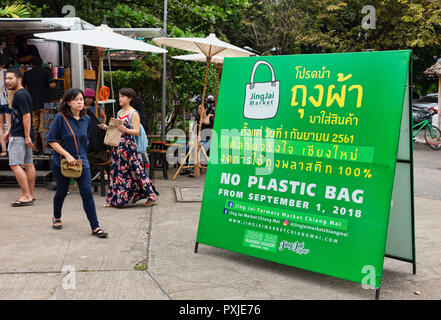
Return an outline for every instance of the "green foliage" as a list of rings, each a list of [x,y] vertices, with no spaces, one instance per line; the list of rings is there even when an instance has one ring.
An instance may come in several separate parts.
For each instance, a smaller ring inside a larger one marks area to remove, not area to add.
[[[162,27],[163,22],[151,14],[146,12],[142,10],[138,10],[126,4],[122,5],[120,4],[115,7],[111,10],[106,10],[104,13],[107,19],[107,23],[109,26],[122,27],[132,28],[133,27]]]
[[[433,35],[441,30],[441,6],[439,1],[432,1],[424,0],[417,3],[407,0],[399,0],[400,4],[408,8],[408,10],[402,18],[402,21],[407,25],[406,35],[407,39],[406,43],[412,47],[425,47],[430,46],[435,47],[440,45],[440,38]]]
[[[2,8],[0,8],[0,17],[7,17],[16,18],[25,17],[30,15],[30,13],[25,6],[26,5],[18,4],[11,4],[13,5],[6,6]]]
[[[169,83],[167,89],[169,96],[170,104],[182,106],[188,111],[192,107],[189,101],[194,95],[202,94],[206,69],[206,64],[199,62],[183,61],[171,59],[168,62],[168,75]],[[210,65],[207,81],[206,95],[211,94],[216,94],[217,73],[216,68],[212,65]]]
[[[18,1],[11,2],[7,1],[3,3],[4,7],[0,7],[0,17],[11,18],[22,18],[37,17],[41,16],[41,8],[36,7],[36,6],[26,2]]]
[[[271,0],[262,0],[260,1],[253,1],[253,5],[246,8],[240,25],[243,36],[246,40],[247,44],[259,52],[264,53],[275,47],[276,49],[275,54],[291,54],[299,52],[301,43],[302,37],[307,27],[306,23],[308,20],[304,17],[298,1],[284,0],[275,1]]]
[[[217,34],[221,34],[224,29],[223,27],[231,21],[237,20],[236,17],[243,15],[243,9],[250,5],[248,0],[230,0],[226,1],[220,0],[200,0],[196,1],[192,0],[168,1],[168,23],[188,32],[201,32],[206,35],[211,31],[215,31]],[[151,0],[144,0],[145,7],[151,8],[151,12],[158,17],[163,17],[163,1]]]

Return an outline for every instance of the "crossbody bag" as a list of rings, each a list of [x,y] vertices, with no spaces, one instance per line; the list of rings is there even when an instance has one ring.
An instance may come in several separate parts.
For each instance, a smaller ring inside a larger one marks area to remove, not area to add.
[[[65,116],[60,112],[71,132],[73,136],[77,152],[78,158],[75,164],[76,165],[70,166],[66,158],[62,158],[60,161],[60,166],[62,175],[68,178],[77,178],[81,177],[82,173],[82,162],[80,158],[80,155],[75,135]],[[60,157],[62,157],[61,154]]]

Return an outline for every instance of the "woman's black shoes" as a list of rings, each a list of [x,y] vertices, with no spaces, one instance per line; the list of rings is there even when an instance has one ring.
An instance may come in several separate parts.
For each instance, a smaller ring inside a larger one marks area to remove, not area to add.
[[[100,238],[107,238],[108,234],[105,232],[100,228],[99,228],[94,231],[92,231],[92,235],[96,236]]]

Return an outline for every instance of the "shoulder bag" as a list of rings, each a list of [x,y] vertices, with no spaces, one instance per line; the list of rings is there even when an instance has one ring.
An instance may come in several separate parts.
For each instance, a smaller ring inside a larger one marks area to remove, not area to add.
[[[73,136],[78,156],[78,158],[74,166],[69,165],[68,161],[64,158],[61,159],[60,162],[61,171],[62,175],[68,178],[79,178],[82,174],[82,162],[80,158],[80,155],[75,135],[65,116],[60,112],[60,113],[63,117]]]
[[[148,146],[148,139],[146,135],[145,131],[141,123],[140,124],[140,128],[138,136],[134,136],[134,138],[137,150],[140,153],[145,153]],[[129,115],[129,121],[132,128],[133,128],[132,121],[132,117],[134,112],[138,112],[135,110],[133,111],[131,111]]]

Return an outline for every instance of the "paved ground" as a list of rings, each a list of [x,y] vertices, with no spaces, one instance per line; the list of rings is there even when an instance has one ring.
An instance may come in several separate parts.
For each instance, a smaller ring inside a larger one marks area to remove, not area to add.
[[[204,178],[178,177],[176,181],[162,179],[157,172],[155,183],[161,193],[160,205],[152,208],[137,206],[125,209],[103,208],[104,200],[97,192],[95,196],[100,224],[111,234],[108,239],[98,239],[91,236],[78,191],[74,189],[65,202],[63,219],[64,227],[61,231],[51,229],[51,221],[53,192],[42,188],[36,190],[37,203],[34,207],[12,208],[8,205],[18,194],[18,188],[0,188],[0,299],[141,299],[145,300],[192,299],[252,299],[374,299],[375,291],[362,289],[361,285],[347,281],[203,245],[199,245],[199,254],[193,253],[201,203],[178,203],[175,198],[174,187],[203,187]],[[441,151],[433,151],[422,145],[415,145],[415,183],[417,274],[413,276],[411,264],[386,258],[385,261],[381,295],[381,299],[441,299],[441,258],[440,241],[441,219]]]

